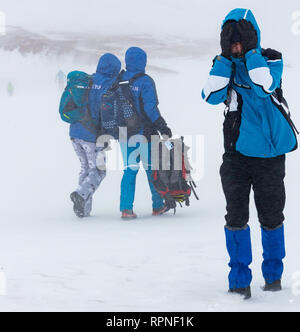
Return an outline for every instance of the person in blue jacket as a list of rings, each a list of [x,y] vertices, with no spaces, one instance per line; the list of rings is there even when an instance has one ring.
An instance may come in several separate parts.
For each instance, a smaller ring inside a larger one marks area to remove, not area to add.
[[[126,64],[126,70],[121,75],[121,81],[132,81],[131,88],[133,93],[135,105],[140,115],[142,126],[140,133],[146,138],[147,143],[138,144],[137,146],[131,146],[126,142],[120,142],[124,163],[124,173],[121,185],[121,199],[120,208],[123,219],[134,219],[138,216],[133,212],[133,207],[135,195],[136,177],[138,173],[140,161],[142,162],[146,172],[152,196],[152,201],[153,215],[157,216],[165,213],[167,209],[164,204],[163,200],[153,186],[151,178],[152,173],[151,166],[151,136],[160,134],[171,137],[172,133],[164,119],[161,115],[157,105],[159,105],[155,83],[152,78],[145,73],[147,62],[147,55],[144,50],[137,47],[132,47],[127,50],[125,58]],[[138,152],[135,156],[135,154],[138,148]]]
[[[261,48],[260,42],[261,38],[260,30],[252,11],[247,9],[235,9],[228,14],[222,26],[221,40],[222,54],[215,57],[208,81],[202,92],[202,96],[205,101],[213,105],[225,103],[227,112],[224,124],[224,130],[225,152],[220,173],[227,204],[226,226],[225,230],[227,247],[230,258],[229,292],[240,294],[246,298],[251,298],[251,289],[252,273],[249,267],[252,262],[252,255],[250,229],[248,225],[249,217],[249,196],[252,187],[254,193],[255,201],[262,232],[263,258],[262,270],[265,281],[264,291],[276,291],[281,290],[281,282],[283,271],[283,260],[285,256],[284,227],[284,208],[286,199],[284,182],[286,154],[297,148],[297,141],[293,124],[286,110],[287,106],[282,94],[281,82],[283,71],[283,63],[282,54],[274,50]]]
[[[81,165],[81,170],[79,180],[79,185],[76,191],[71,194],[71,199],[74,204],[74,211],[79,218],[89,217],[92,207],[92,198],[95,192],[102,182],[106,175],[105,166],[105,154],[104,149],[96,147],[96,140],[101,134],[100,108],[102,95],[111,88],[118,78],[121,68],[121,62],[114,54],[107,53],[100,58],[96,73],[93,75],[91,89],[89,93],[89,101],[90,119],[86,118],[89,125],[83,121],[74,123],[70,125],[70,136],[76,153],[79,158]],[[102,165],[99,165],[99,161],[102,161]]]

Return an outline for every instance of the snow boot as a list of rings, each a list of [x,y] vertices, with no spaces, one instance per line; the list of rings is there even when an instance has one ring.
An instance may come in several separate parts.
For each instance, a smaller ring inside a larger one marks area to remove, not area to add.
[[[137,215],[132,211],[134,210],[123,210],[122,213],[122,219],[126,220],[130,220],[137,219]]]
[[[86,202],[82,196],[80,196],[75,190],[70,196],[71,199],[74,205],[73,209],[74,211],[74,212],[78,218],[84,218],[85,216],[85,204]]]
[[[164,214],[169,211],[168,207],[166,206],[161,207],[163,208],[157,209],[153,209],[153,211],[152,215],[155,216],[160,216]]]
[[[266,290],[270,289],[274,289],[278,290],[281,286],[280,280],[281,281],[284,268],[283,264],[283,260],[285,256],[284,226],[282,225],[274,230],[269,230],[262,227],[262,233],[263,255],[264,260],[262,264],[262,270],[263,274],[266,284]]]
[[[231,293],[237,292],[241,292],[246,294],[250,293],[248,289],[250,287],[252,279],[252,272],[249,266],[252,262],[252,251],[250,233],[250,229],[248,225],[246,228],[237,230],[225,226],[226,243],[228,252],[230,257],[230,261],[229,266],[231,269],[229,276],[229,288]]]
[[[268,284],[267,281],[263,289],[263,291],[268,292],[277,292],[282,290],[281,281],[282,280],[279,280],[272,283],[273,284]]]
[[[251,287],[246,287],[248,288],[236,289],[230,289],[229,292],[231,294],[236,294],[241,296],[245,299],[243,300],[249,300],[252,296],[251,291]]]

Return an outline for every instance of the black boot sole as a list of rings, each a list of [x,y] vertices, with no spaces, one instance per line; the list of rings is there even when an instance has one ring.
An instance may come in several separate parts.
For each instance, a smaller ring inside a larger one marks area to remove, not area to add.
[[[84,218],[84,209],[85,201],[77,192],[73,192],[70,196],[71,199],[74,205],[73,209],[74,211],[74,212],[78,218]]]

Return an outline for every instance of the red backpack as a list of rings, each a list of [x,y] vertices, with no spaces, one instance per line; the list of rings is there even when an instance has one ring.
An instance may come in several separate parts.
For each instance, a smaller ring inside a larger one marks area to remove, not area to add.
[[[159,157],[159,169],[152,172],[152,181],[154,186],[157,191],[165,201],[165,203],[169,210],[173,208],[176,214],[177,202],[182,208],[183,204],[190,207],[190,199],[192,191],[198,201],[199,199],[195,191],[196,185],[191,176],[191,171],[192,169],[189,162],[187,153],[189,149],[184,143],[184,138],[163,141],[160,142]]]

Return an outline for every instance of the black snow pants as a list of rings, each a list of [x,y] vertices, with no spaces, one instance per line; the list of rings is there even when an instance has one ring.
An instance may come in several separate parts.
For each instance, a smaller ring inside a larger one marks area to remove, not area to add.
[[[286,198],[284,182],[285,174],[285,155],[274,158],[267,159],[247,157],[239,153],[225,153],[223,157],[223,162],[220,172],[224,191],[227,203],[227,214],[225,218],[227,223],[227,227],[234,229],[243,229],[249,223],[249,199],[251,188],[253,188],[255,201],[256,206],[260,223],[263,228],[272,230],[282,225],[284,218],[284,210]]]

